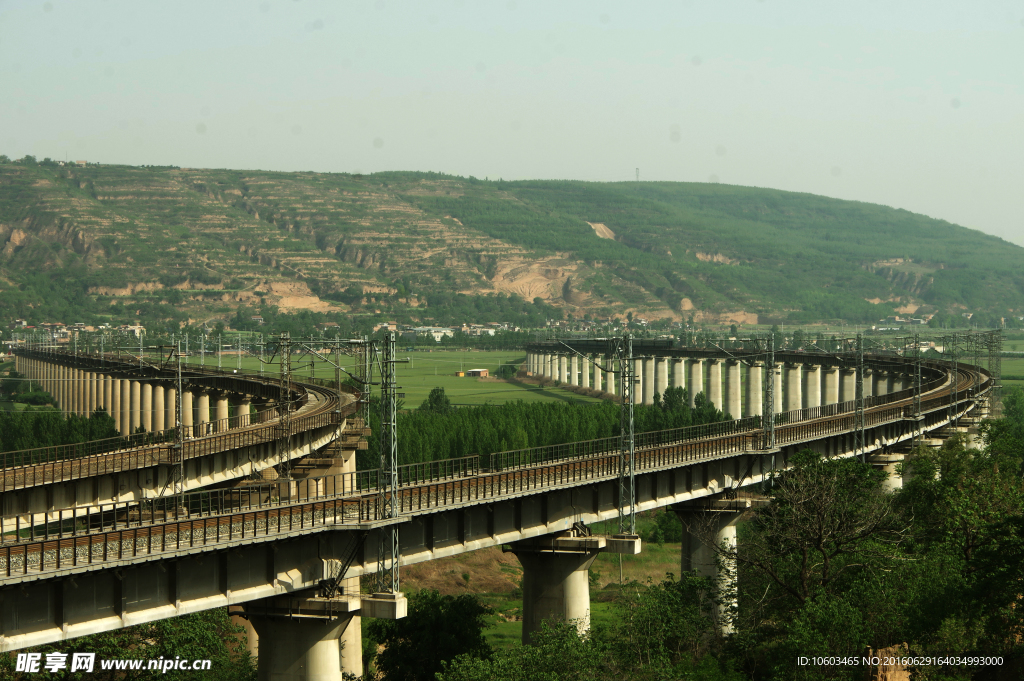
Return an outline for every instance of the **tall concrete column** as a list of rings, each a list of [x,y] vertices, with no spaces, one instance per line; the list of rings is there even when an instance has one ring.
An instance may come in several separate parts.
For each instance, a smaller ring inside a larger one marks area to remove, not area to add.
[[[218,431],[223,431],[228,429],[229,425],[228,421],[229,417],[229,402],[227,394],[221,394],[216,397],[216,427]]]
[[[568,383],[568,358],[564,355],[560,355],[558,359],[559,364],[558,379],[556,379],[562,383]]]
[[[103,401],[102,405],[108,415],[113,415],[112,409],[113,397],[112,399],[113,381],[113,377],[109,374],[104,376],[102,381],[103,387]]]
[[[163,384],[158,383],[152,386],[152,408],[151,425],[154,432],[164,431],[167,428],[166,421],[165,388]]]
[[[251,402],[248,395],[242,395],[236,398],[234,405],[235,413],[234,423],[236,427],[244,427],[250,425]]]
[[[131,381],[127,379],[120,380],[121,388],[120,404],[121,412],[120,429],[121,435],[126,436],[133,432],[131,424],[131,408],[132,404],[131,399]]]
[[[666,391],[669,387],[669,363],[673,360],[667,357],[657,358],[656,371],[655,390],[663,399]]]
[[[122,434],[121,405],[121,398],[122,394],[121,387],[121,380],[111,375],[111,401],[110,414],[115,422],[115,428]]]
[[[695,535],[713,532],[715,544],[733,549],[737,546],[737,525],[742,513],[726,510],[706,511],[685,507],[674,507],[683,523],[684,527],[681,557],[681,569],[683,573],[693,571],[700,575],[716,581],[723,596],[718,612],[719,624],[724,635],[734,631],[731,620],[727,615],[737,604],[736,568],[734,560],[724,571],[718,572],[722,562],[713,548],[706,543],[712,537]]]
[[[699,359],[688,359],[689,369],[688,383],[689,388],[689,404],[693,408],[696,395],[704,391],[703,368],[703,360]]]
[[[821,365],[811,364],[803,366],[804,382],[804,408],[816,408],[821,406]]]
[[[186,437],[195,437],[194,418],[194,396],[191,390],[186,389],[182,391],[180,396],[181,402],[180,408],[181,412],[181,422],[184,427]]]
[[[634,375],[633,396],[633,400],[634,404],[639,404],[643,402],[643,385],[644,371],[643,360],[637,358],[634,362]]]
[[[798,410],[802,408],[802,381],[801,372],[802,366],[799,364],[785,364],[786,380],[786,389],[785,408],[786,412]]]
[[[889,376],[887,371],[875,370],[873,374],[872,395],[881,396],[888,393],[888,380]]]
[[[784,404],[783,385],[783,365],[777,362],[772,369],[772,379],[774,382],[773,390],[774,394],[774,413],[782,413]]]
[[[359,616],[344,616],[334,619],[320,618],[300,619],[296,618],[254,616],[249,619],[258,635],[258,678],[262,681],[294,680],[309,681],[341,681],[344,673],[360,678],[363,674],[360,622]]]
[[[580,361],[580,379],[583,388],[590,388],[590,383],[591,373],[590,368],[588,365],[590,361],[589,355]]]
[[[730,414],[734,419],[738,419],[742,417],[741,408],[741,366],[739,362],[734,360],[730,360],[726,362],[726,398],[725,411]]]
[[[897,372],[891,372],[889,382],[890,392],[898,392],[904,389],[904,382],[903,375]]]
[[[615,370],[613,358],[610,356],[606,358],[609,370],[605,372],[606,386],[606,392],[613,394],[618,394],[616,391],[616,382],[614,368]]]
[[[166,429],[177,428],[177,392],[175,387],[165,387],[164,396],[165,394],[165,412],[164,421]]]
[[[840,398],[842,402],[848,402],[856,400],[856,370],[844,368],[839,371],[840,376],[839,380],[840,386]]]
[[[96,385],[95,374],[90,371],[86,371],[84,375],[85,385],[86,383],[85,402],[85,415],[88,416],[92,414],[96,407]]]
[[[83,375],[85,373],[80,369],[76,368],[74,371],[74,412],[79,415],[84,415],[84,407],[85,383]]]
[[[708,359],[708,398],[715,407],[720,410],[724,410],[724,406],[722,396],[721,360],[715,359]]]
[[[147,432],[154,432],[153,416],[154,412],[153,385],[149,382],[146,382],[141,385],[141,425]]]
[[[131,432],[134,433],[142,424],[141,382],[134,380],[130,382],[130,422]]]
[[[207,425],[210,421],[210,395],[205,391],[200,391],[196,397],[196,424],[199,428],[200,435],[207,435],[209,427]]]
[[[868,455],[868,462],[877,470],[881,470],[887,473],[888,477],[882,482],[882,488],[888,491],[897,491],[903,487],[904,480],[900,475],[897,468],[899,464],[903,462],[904,458],[904,453],[886,452],[877,452]]]
[[[869,397],[875,394],[873,391],[874,385],[874,371],[865,366],[863,376],[863,397]]]
[[[569,383],[573,386],[580,386],[579,375],[579,360],[577,355],[573,354],[570,359],[569,376]]]
[[[672,363],[672,386],[678,388],[685,388],[685,360],[678,358],[670,360]]]
[[[643,404],[650,405],[654,404],[654,395],[656,387],[655,377],[656,371],[655,363],[656,359],[652,357],[643,360]]]
[[[838,367],[832,366],[823,367],[823,396],[822,401],[824,405],[835,404],[839,402],[839,371]]]
[[[557,356],[550,354],[545,354],[545,364],[546,366],[544,375],[548,378],[553,380],[557,380]]]
[[[597,557],[597,552],[546,552],[528,548],[518,549],[512,546],[523,568],[523,618],[522,641],[525,645],[532,643],[533,634],[541,629],[542,622],[546,620],[575,622],[581,634],[590,629],[589,567]]]
[[[602,379],[603,373],[600,367],[602,360],[602,355],[598,355],[593,358],[592,369],[592,386],[594,390],[601,391],[604,389]]]
[[[745,387],[745,411],[744,416],[748,417],[753,416],[760,416],[762,412],[763,396],[763,364],[759,362],[755,362],[748,368],[747,381]]]

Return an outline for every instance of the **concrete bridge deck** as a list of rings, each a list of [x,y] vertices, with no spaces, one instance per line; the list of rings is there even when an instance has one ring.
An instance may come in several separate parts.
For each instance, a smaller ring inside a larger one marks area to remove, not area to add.
[[[411,563],[568,530],[575,522],[591,523],[617,516],[618,439],[613,438],[468,459],[402,467],[398,499],[401,517],[384,520],[379,509],[375,471],[364,471],[236,490],[190,493],[181,500],[157,499],[101,505],[97,510],[58,511],[57,522],[29,522],[0,547],[0,649],[10,650],[199,610],[288,594],[314,587],[354,550],[358,553],[347,574],[351,578],[377,569],[376,532],[384,525],[400,522],[401,562]],[[641,435],[636,440],[637,505],[642,510],[715,495],[762,481],[772,470],[785,467],[791,454],[807,446],[830,456],[854,456],[855,404],[846,402],[776,415],[776,451],[764,450],[764,433],[757,418]],[[949,370],[934,363],[939,379],[930,382],[916,414],[912,390],[877,396],[865,410],[867,453],[882,451],[946,427],[952,420],[978,409],[993,384],[989,376],[977,368],[960,366],[955,394]]]

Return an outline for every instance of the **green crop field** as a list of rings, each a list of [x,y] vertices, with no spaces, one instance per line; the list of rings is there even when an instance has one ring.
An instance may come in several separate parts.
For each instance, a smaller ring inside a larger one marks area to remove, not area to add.
[[[550,401],[595,402],[599,400],[556,388],[544,388],[519,382],[456,376],[456,372],[472,369],[486,369],[493,374],[504,364],[519,364],[525,361],[525,353],[518,351],[400,351],[397,356],[405,362],[396,367],[398,385],[406,396],[404,402],[405,408],[416,408],[423,402],[434,387],[442,387],[454,405],[499,404],[512,401]],[[294,358],[292,370],[297,379],[312,375],[324,379],[334,379],[335,367],[320,359],[307,355]],[[240,366],[246,372],[258,372],[260,364],[258,358],[244,357],[239,364],[237,355],[224,353],[220,365],[223,370],[230,370]],[[277,361],[264,365],[265,375],[280,375]],[[218,367],[217,355],[211,353],[205,356],[205,367]],[[353,358],[347,357],[340,363],[345,370],[354,373]],[[190,364],[198,365],[204,360],[200,357],[190,357]]]

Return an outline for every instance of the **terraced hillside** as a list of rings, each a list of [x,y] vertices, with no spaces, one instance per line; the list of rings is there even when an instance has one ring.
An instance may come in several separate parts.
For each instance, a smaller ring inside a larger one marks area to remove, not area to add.
[[[893,313],[972,312],[991,318],[1024,313],[1023,250],[999,239],[938,220],[878,206],[777,191],[717,185],[669,183],[494,182],[423,173],[357,175],[110,166],[67,167],[19,162],[0,165],[0,314],[40,321],[115,311],[149,317],[229,318],[237,308],[273,305],[284,311],[381,314],[399,318],[442,321],[455,296],[494,296],[523,305],[538,298],[572,315],[694,318],[741,322],[824,319],[873,320]]]

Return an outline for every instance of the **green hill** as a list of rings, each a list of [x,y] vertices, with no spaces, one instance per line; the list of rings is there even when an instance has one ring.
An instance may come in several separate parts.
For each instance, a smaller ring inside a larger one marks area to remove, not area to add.
[[[666,317],[745,322],[822,320],[872,321],[894,313],[972,312],[984,323],[1024,313],[1024,249],[974,230],[888,207],[772,190],[712,184],[656,183],[508,182],[404,172],[357,175],[112,166],[65,167],[24,161],[0,164],[0,317],[83,322],[97,315],[129,314],[147,319],[228,319],[238,310],[274,305],[284,312],[365,313],[436,323],[473,309],[488,322],[502,317],[543,319],[553,305],[570,315]]]

